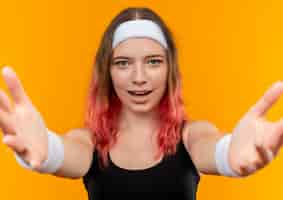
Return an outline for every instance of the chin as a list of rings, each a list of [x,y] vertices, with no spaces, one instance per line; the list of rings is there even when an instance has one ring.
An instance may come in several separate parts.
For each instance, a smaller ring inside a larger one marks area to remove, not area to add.
[[[155,110],[155,107],[153,105],[147,104],[132,104],[128,106],[129,110],[133,111],[131,112],[140,113],[149,113]]]

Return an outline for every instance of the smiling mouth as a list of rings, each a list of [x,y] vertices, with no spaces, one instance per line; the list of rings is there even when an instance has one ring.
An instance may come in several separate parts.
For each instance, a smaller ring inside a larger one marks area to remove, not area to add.
[[[149,95],[152,91],[153,90],[149,90],[145,91],[128,91],[129,94],[133,96],[145,96]]]

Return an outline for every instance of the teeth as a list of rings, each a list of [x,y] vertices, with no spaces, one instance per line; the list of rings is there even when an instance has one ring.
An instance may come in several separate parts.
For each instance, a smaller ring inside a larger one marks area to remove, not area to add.
[[[130,94],[137,95],[143,95],[151,93],[151,91],[129,91]]]

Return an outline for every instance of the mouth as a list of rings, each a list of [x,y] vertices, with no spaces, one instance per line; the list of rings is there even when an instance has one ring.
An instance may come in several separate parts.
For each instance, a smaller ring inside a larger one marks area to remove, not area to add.
[[[133,96],[146,96],[150,94],[153,90],[149,90],[135,91],[131,90],[133,91],[128,91],[129,94]]]

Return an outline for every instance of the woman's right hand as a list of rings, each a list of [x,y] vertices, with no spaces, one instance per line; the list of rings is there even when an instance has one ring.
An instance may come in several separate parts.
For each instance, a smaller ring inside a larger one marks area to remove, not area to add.
[[[48,141],[47,128],[43,119],[40,114],[32,104],[30,99],[24,90],[24,88],[20,80],[17,76],[14,70],[10,67],[4,67],[2,70],[2,75],[10,93],[12,98],[12,102],[4,91],[0,89],[0,127],[3,132],[3,143],[5,144],[15,152],[23,159],[30,164],[33,169],[38,169],[42,163],[47,159],[48,153]]]

